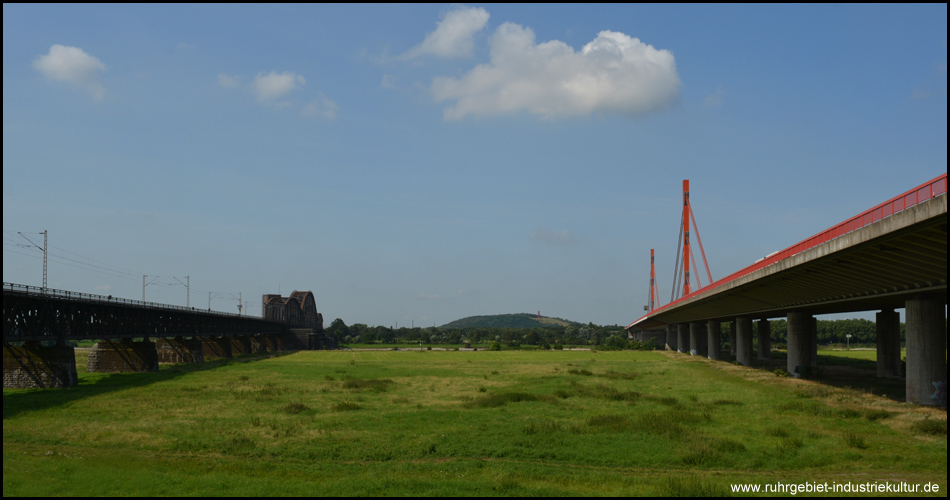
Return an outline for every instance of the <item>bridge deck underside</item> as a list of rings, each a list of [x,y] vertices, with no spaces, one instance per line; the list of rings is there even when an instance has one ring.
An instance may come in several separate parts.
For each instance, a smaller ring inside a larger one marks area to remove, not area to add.
[[[257,318],[226,316],[200,311],[165,310],[104,303],[95,301],[69,300],[5,291],[3,298],[3,339],[5,343],[14,342],[62,340],[185,337],[279,334],[285,329],[282,324]]]
[[[927,219],[834,251],[820,247],[804,253],[813,252],[800,258],[801,262],[783,269],[764,269],[715,291],[678,305],[638,322],[635,326],[644,329],[661,327],[667,324],[716,319],[727,321],[739,316],[759,318],[781,317],[794,310],[820,314],[903,308],[907,298],[923,293],[941,296],[945,303],[947,298],[947,227],[946,198],[944,194],[942,213]],[[864,228],[870,232],[875,228]]]

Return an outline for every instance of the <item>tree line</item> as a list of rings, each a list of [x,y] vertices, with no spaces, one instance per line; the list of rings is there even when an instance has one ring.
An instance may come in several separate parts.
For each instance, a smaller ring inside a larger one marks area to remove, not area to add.
[[[527,328],[493,327],[442,328],[434,327],[407,327],[395,328],[357,323],[347,326],[342,319],[336,318],[325,331],[335,336],[341,344],[389,344],[446,345],[482,344],[496,342],[509,347],[525,346],[597,346],[603,348],[628,348],[636,345],[628,343],[627,334],[623,327],[618,325],[604,326],[591,323],[581,326],[550,326]],[[865,319],[843,319],[839,320],[818,320],[817,325],[819,344],[846,344],[850,333],[850,345],[874,344],[876,340],[876,323]],[[771,338],[773,345],[787,343],[787,320],[770,320]],[[722,342],[728,342],[733,323],[722,323]],[[900,332],[902,345],[905,339],[905,325],[901,323]]]
[[[876,344],[876,322],[865,319],[841,319],[839,320],[817,320],[817,329],[818,343],[823,345],[832,344],[849,344],[848,334],[851,334],[850,345],[871,344]],[[787,322],[784,318],[776,320],[770,320],[770,339],[773,344],[783,344],[787,342]],[[728,341],[733,323],[723,323],[722,328],[724,340]],[[905,340],[905,323],[900,323],[900,335],[902,346]]]

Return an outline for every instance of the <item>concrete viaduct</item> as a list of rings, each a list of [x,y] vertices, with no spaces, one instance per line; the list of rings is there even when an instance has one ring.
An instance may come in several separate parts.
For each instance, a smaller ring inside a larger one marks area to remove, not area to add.
[[[730,344],[738,362],[747,366],[770,355],[770,318],[787,317],[787,372],[796,377],[817,368],[817,314],[877,311],[877,377],[901,377],[900,323],[897,308],[906,309],[906,401],[924,405],[946,405],[947,203],[947,173],[833,227],[649,313],[630,324],[626,329],[642,339],[652,336],[668,349],[721,359],[720,335],[722,322],[734,322]],[[752,353],[753,335],[758,335],[758,353]],[[758,322],[753,333],[753,320]]]
[[[70,387],[78,384],[74,348],[66,341],[99,340],[90,350],[88,365],[89,372],[133,372],[158,371],[158,362],[179,363],[203,362],[205,357],[224,357],[255,352],[336,348],[336,341],[325,333],[311,292],[297,292],[286,298],[274,295],[264,296],[264,317],[260,318],[66,291],[3,283],[3,383],[5,388],[54,387]]]

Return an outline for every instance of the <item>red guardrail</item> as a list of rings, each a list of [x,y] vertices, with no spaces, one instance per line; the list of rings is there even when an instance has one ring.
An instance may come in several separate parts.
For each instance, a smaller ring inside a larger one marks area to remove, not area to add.
[[[712,288],[718,287],[785,259],[878,221],[939,195],[947,193],[947,173],[938,177],[889,200],[809,238],[760,260],[749,266],[663,306],[658,308],[634,322],[656,313],[694,296],[701,292],[705,292]]]

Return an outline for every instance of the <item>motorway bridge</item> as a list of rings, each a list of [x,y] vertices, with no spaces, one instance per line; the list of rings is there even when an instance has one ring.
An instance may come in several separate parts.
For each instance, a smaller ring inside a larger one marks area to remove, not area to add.
[[[930,405],[946,405],[947,203],[947,174],[943,174],[860,214],[661,307],[652,310],[626,327],[639,338],[654,337],[669,349],[696,354],[707,354],[710,359],[720,359],[720,335],[722,322],[734,322],[731,346],[738,363],[748,366],[770,356],[770,318],[787,318],[788,346],[787,372],[797,377],[817,368],[817,347],[816,314],[877,311],[878,377],[901,377],[900,321],[895,309],[904,308],[906,320],[906,401]],[[753,320],[757,320],[758,353],[752,354]]]
[[[311,292],[296,292],[286,298],[275,295],[263,296],[265,317],[261,318],[67,291],[3,283],[3,387],[69,387],[77,384],[74,348],[68,343],[81,340],[99,340],[90,351],[88,370],[94,372],[124,372],[157,371],[159,362],[202,362],[205,357],[230,357],[234,354],[279,350],[322,349],[335,347],[335,340],[325,334]]]

